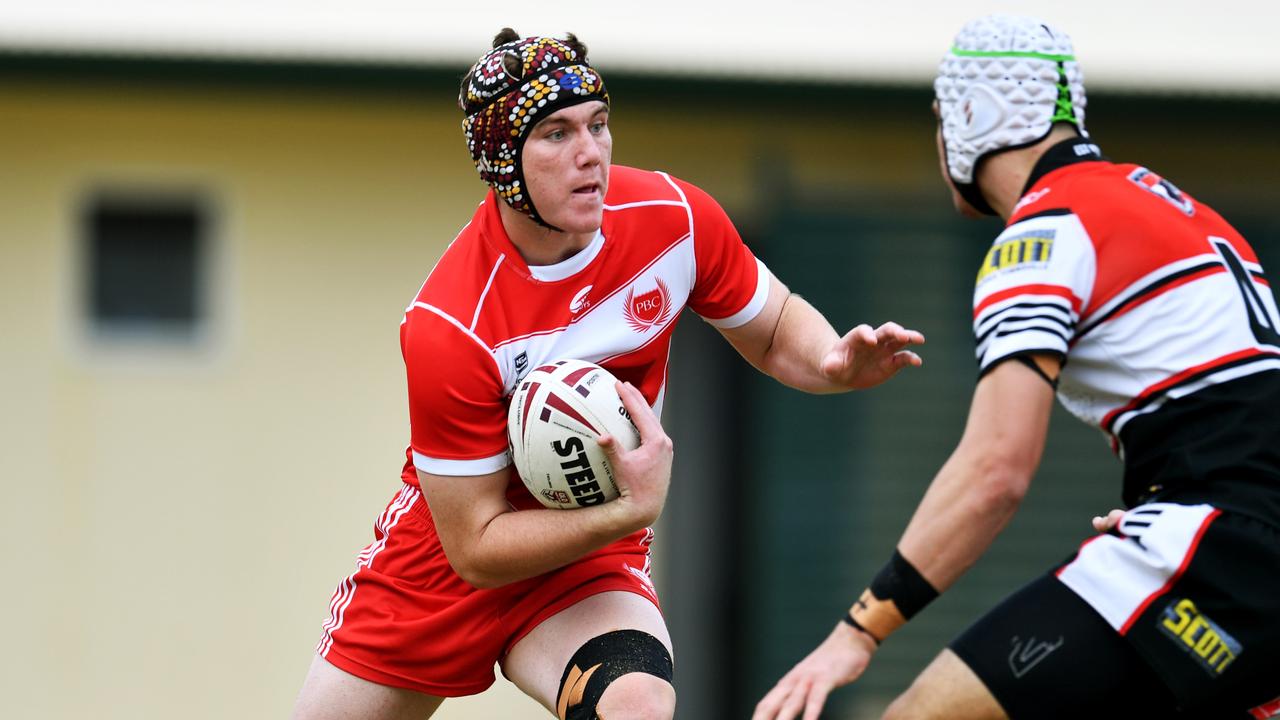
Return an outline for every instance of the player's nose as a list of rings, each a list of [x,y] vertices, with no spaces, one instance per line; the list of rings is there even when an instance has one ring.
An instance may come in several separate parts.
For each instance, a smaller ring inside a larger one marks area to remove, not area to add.
[[[590,132],[589,128],[583,128],[577,135],[575,139],[575,155],[578,165],[582,167],[588,167],[600,164],[603,158],[603,150],[597,137]]]

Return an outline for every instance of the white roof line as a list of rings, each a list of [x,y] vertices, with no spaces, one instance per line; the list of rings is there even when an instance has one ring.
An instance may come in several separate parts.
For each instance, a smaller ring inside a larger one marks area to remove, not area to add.
[[[931,82],[938,62],[962,23],[982,13],[1013,8],[1018,4],[927,0],[904,4],[849,3],[842,0],[794,0],[785,24],[773,12],[743,13],[735,17],[732,33],[721,24],[720,4],[712,0],[650,0],[639,16],[605,4],[561,21],[537,3],[493,8],[402,0],[128,0],[11,0],[0,5],[0,51],[182,58],[301,61],[452,66],[463,72],[502,25],[511,24],[523,33],[576,33],[591,47],[591,58],[598,67],[670,77],[705,76],[806,82],[923,84]],[[1270,32],[1280,18],[1280,4],[1241,0],[1216,0],[1213,13],[1181,11],[1168,5],[1193,7],[1190,0],[1168,0],[1161,12],[1145,14],[1143,23],[1097,23],[1096,17],[1113,15],[1116,0],[1080,0],[1053,8],[1054,17],[1045,18],[1072,33],[1088,86],[1182,92],[1240,92],[1280,96],[1280,53],[1274,53]]]

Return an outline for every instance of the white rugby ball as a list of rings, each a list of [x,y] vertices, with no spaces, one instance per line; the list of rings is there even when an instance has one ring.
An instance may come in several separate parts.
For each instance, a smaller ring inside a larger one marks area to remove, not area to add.
[[[580,360],[560,360],[536,368],[520,382],[512,396],[508,413],[508,433],[513,464],[530,493],[548,508],[572,509],[605,503],[620,496],[613,469],[596,438],[604,434],[612,435],[625,449],[634,449],[640,445],[639,435],[615,388],[616,377],[600,366]]]

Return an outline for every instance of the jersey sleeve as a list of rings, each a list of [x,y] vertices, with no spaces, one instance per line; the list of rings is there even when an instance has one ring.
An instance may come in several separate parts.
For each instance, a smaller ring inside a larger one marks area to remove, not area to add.
[[[492,354],[479,338],[441,311],[415,306],[401,329],[401,342],[407,377],[413,465],[419,470],[433,474],[453,476],[490,474],[509,465],[506,407],[500,374]]]
[[[986,255],[977,277],[974,298],[974,329],[980,374],[984,374],[1004,360],[1033,353],[1053,354],[1065,359],[1077,328],[1081,310],[1090,298],[1096,272],[1096,256],[1093,245],[1078,217],[1068,211],[1061,210],[1033,216],[1012,224],[996,239]]]
[[[745,244],[725,212],[711,196],[694,186],[679,181],[679,186],[689,204],[692,217],[696,269],[693,288],[688,303],[689,307],[715,327],[726,329],[742,326],[757,316],[763,308],[768,295],[770,273]]]

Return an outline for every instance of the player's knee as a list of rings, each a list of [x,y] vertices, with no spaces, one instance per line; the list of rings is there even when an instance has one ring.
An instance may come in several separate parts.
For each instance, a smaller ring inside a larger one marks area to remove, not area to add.
[[[904,692],[895,699],[882,716],[882,720],[955,720],[962,718],[973,720],[1008,720],[1005,712],[972,670],[949,649],[944,649],[939,655]]]
[[[906,720],[912,717],[910,706],[910,702],[907,698],[907,693],[903,693],[896,698],[886,709],[880,720]]]
[[[561,720],[599,720],[598,709],[608,692],[609,720],[668,720],[673,716],[675,696],[671,683],[673,672],[671,657],[665,646],[658,639],[647,633],[635,630],[622,630],[604,634],[591,639],[574,654],[564,672],[557,700],[557,713]]]
[[[674,688],[668,681],[655,676],[642,673],[632,673],[618,678],[607,688],[598,705],[598,714],[610,720],[671,720],[674,716],[676,697]]]
[[[929,697],[930,691],[925,688],[928,679],[924,675],[916,678],[912,684],[891,703],[882,716],[882,720],[926,720],[935,716],[929,708],[930,703],[920,701]]]

